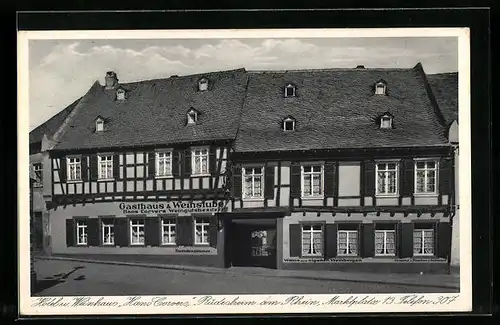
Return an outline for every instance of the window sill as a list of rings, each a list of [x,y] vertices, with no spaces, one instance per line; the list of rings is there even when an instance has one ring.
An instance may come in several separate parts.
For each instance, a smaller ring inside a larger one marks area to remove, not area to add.
[[[84,181],[82,180],[67,180],[67,183],[81,183]]]
[[[254,197],[256,198],[250,197],[252,198],[243,198],[241,199],[245,202],[263,202],[264,200],[264,198],[262,197]]]
[[[211,176],[211,175],[210,173],[206,173],[204,174],[191,174],[191,177],[204,177]]]
[[[175,247],[176,245],[176,243],[161,243],[160,246],[165,247]]]
[[[172,175],[167,175],[165,176],[155,176],[155,179],[171,179],[175,177]]]
[[[304,200],[317,200],[322,199],[320,200],[324,199],[324,196],[305,196],[307,197],[302,196],[301,199]]]
[[[399,194],[376,194],[375,197],[378,198],[399,198]]]
[[[107,179],[97,179],[97,182],[102,182],[111,181],[115,181],[115,179],[114,178],[111,178]]]
[[[414,197],[425,197],[436,198],[440,195],[436,193],[414,193]]]

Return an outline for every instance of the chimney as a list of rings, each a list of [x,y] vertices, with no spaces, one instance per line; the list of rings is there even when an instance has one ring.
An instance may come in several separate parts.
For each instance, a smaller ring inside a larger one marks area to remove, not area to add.
[[[118,80],[116,73],[112,71],[108,71],[106,74],[105,79],[105,89],[115,89],[118,85]]]
[[[365,66],[363,65],[360,65],[356,66],[356,69],[365,69]]]

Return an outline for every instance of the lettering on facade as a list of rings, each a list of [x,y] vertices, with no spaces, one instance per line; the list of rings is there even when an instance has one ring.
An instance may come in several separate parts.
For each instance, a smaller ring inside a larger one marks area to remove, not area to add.
[[[227,211],[225,201],[217,200],[209,200],[205,201],[183,201],[161,202],[127,203],[123,202],[119,203],[119,208],[123,214],[160,214],[183,213],[218,213]]]

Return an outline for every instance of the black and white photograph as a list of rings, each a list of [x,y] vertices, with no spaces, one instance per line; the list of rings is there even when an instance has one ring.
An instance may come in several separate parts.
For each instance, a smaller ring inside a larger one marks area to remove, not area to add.
[[[26,199],[19,209],[20,261],[25,311],[42,314],[131,313],[177,313],[335,311],[457,311],[470,309],[471,291],[469,98],[468,29],[435,29],[399,29],[203,31],[49,31],[19,32],[20,106],[20,146],[24,146],[19,163]]]

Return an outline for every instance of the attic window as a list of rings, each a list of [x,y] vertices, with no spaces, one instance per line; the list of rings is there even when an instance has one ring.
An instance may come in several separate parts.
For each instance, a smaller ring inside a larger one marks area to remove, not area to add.
[[[97,118],[95,122],[96,123],[95,128],[96,132],[103,132],[104,130],[104,120],[101,118]]]
[[[125,90],[120,88],[120,89],[117,90],[116,95],[117,100],[124,100],[126,97]]]
[[[208,79],[206,78],[201,78],[198,82],[198,87],[199,91],[207,91],[208,89]]]
[[[196,124],[196,123],[198,119],[198,112],[194,109],[190,109],[187,114],[187,124]]]
[[[378,95],[385,95],[386,93],[387,84],[386,83],[384,80],[379,80],[375,85],[375,94]]]
[[[296,120],[292,117],[286,117],[282,122],[282,129],[285,131],[294,131],[296,126]]]
[[[380,128],[383,129],[391,129],[392,127],[392,122],[393,118],[392,115],[388,114],[385,114],[381,116],[380,121]]]
[[[287,84],[285,87],[284,92],[284,96],[287,97],[295,97],[296,95],[296,87],[292,84]]]

